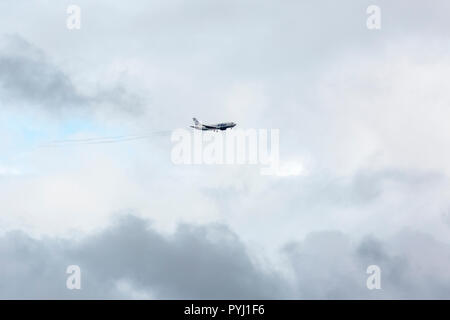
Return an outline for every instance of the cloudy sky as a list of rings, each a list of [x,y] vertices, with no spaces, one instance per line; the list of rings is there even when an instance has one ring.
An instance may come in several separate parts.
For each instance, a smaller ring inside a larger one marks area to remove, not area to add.
[[[450,143],[449,117],[450,32],[449,1],[327,0],[132,1],[98,1],[2,0],[0,10],[0,299],[117,299],[211,299],[222,298],[279,299],[450,299]],[[263,176],[258,165],[175,165],[171,159],[171,130],[189,127],[194,116],[209,122],[235,121],[239,128],[280,129],[280,161],[286,170],[283,175]],[[146,139],[112,143],[49,147],[51,141],[146,134]],[[77,264],[81,270],[81,290],[66,289],[66,267]],[[81,7],[81,30],[67,29],[67,9],[72,3]],[[381,268],[381,290],[368,290],[366,268],[372,264]],[[369,30],[366,25],[368,5],[377,5],[381,10],[381,30]]]

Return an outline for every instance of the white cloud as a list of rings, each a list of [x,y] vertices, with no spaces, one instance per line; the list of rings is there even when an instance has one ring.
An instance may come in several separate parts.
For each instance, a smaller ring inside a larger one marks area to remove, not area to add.
[[[305,169],[302,163],[298,161],[282,161],[282,163],[281,163],[276,171],[276,175],[279,176],[283,177],[292,176],[297,176],[305,174]]]

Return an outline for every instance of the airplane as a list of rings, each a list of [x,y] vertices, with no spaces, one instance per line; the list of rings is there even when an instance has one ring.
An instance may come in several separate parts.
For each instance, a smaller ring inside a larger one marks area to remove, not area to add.
[[[209,125],[203,124],[195,118],[193,118],[193,119],[195,126],[189,126],[192,128],[204,131],[212,130],[215,131],[221,130],[223,131],[229,128],[232,128],[236,126],[236,123],[232,122],[224,123],[213,124]]]

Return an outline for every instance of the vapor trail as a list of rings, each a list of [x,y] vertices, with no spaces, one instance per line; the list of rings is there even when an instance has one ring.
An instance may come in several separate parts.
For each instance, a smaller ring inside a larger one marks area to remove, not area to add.
[[[78,139],[56,140],[52,141],[46,144],[39,146],[42,147],[58,147],[69,146],[84,145],[99,144],[116,143],[130,141],[138,140],[147,139],[151,138],[155,136],[164,136],[168,135],[171,131],[167,130],[165,131],[156,131],[149,134],[143,135],[130,135],[114,136],[104,137],[90,138]]]

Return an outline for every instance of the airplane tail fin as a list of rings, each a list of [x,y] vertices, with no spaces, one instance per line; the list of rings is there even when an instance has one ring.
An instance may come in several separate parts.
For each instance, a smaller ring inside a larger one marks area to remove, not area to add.
[[[195,118],[193,118],[193,120],[196,126],[200,125],[201,123]]]

